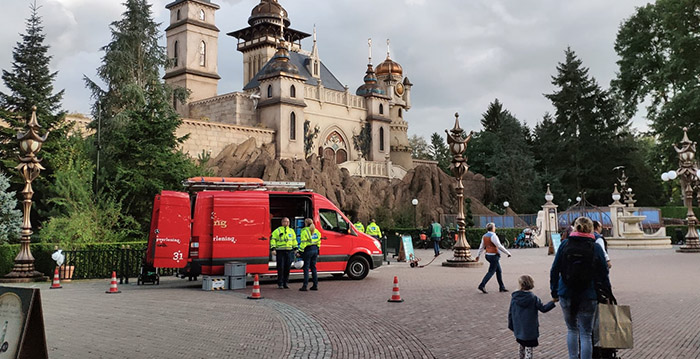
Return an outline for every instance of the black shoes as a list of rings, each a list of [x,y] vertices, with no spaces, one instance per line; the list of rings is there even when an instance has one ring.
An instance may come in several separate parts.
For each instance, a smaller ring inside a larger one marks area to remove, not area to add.
[[[284,284],[286,285],[283,285],[284,290],[285,289],[289,289],[288,285]]]
[[[282,285],[278,285],[278,289],[283,289],[284,287]]]
[[[488,293],[485,289],[484,287],[480,286],[479,285],[478,290],[480,290],[482,293],[486,294]]]
[[[306,287],[302,287],[298,290],[303,291],[307,291],[307,288]],[[313,291],[313,288],[312,289]]]
[[[499,292],[509,292],[509,290],[505,288],[501,288],[500,287]]]
[[[319,290],[318,289],[318,287],[314,286],[313,285],[310,289],[310,290],[315,291]]]

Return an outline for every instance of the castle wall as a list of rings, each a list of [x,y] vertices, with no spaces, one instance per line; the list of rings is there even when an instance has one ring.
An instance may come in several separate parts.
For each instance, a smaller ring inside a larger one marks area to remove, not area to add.
[[[178,137],[190,134],[189,138],[182,144],[182,150],[194,159],[203,152],[208,153],[213,157],[217,155],[228,145],[234,143],[241,143],[252,137],[255,138],[258,145],[272,143],[275,135],[275,131],[267,129],[218,123],[214,122],[189,119],[183,119],[182,125],[177,129],[176,134]]]
[[[253,127],[257,126],[258,122],[256,118],[256,113],[253,107],[254,103],[249,94],[238,92],[234,92],[194,102],[189,104],[189,118],[197,120],[202,120],[226,124]]]

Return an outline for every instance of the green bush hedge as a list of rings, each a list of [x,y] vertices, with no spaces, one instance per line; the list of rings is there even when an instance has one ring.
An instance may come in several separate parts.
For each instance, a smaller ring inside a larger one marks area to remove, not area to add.
[[[667,218],[686,219],[687,212],[687,208],[683,206],[668,206],[664,207],[659,207],[661,211],[662,218]],[[700,208],[694,208],[694,212],[696,216],[700,218]]]
[[[671,237],[671,240],[673,244],[678,244],[680,240],[684,240],[684,238],[687,233],[687,226],[685,225],[675,225],[673,226],[667,226],[665,227],[666,231],[666,235]]]
[[[419,234],[424,233],[429,234],[428,230],[424,228],[392,228],[384,230],[384,233],[387,237],[389,244],[389,248],[396,248],[400,240],[400,235],[411,235],[415,244],[419,239]],[[466,228],[465,231],[466,238],[471,248],[477,249],[479,248],[482,236],[487,232],[482,228]],[[522,232],[524,228],[497,228],[496,233],[500,239],[508,239],[512,244],[517,236]],[[449,232],[443,229],[443,238],[449,235],[453,236],[455,232],[449,231]]]
[[[43,273],[48,276],[52,276],[55,267],[55,263],[51,257],[55,249],[56,244],[46,243],[32,243],[30,246],[31,253],[35,259],[35,266],[36,270]],[[14,260],[19,252],[20,244],[4,244],[0,246],[0,276],[3,276],[11,271],[14,265]],[[136,242],[112,243],[96,243],[79,245],[75,246],[77,250],[86,250],[91,249],[95,250],[104,249],[117,249],[124,245],[128,245],[134,249],[145,249],[148,243],[144,241],[138,241]]]

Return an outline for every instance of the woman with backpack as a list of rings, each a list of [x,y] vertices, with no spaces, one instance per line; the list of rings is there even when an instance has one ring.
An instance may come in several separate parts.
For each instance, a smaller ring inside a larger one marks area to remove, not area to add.
[[[596,283],[606,290],[611,292],[607,266],[604,253],[601,247],[595,244],[595,237],[593,233],[593,223],[589,218],[579,217],[574,224],[574,231],[561,244],[556,254],[550,273],[550,285],[553,301],[560,301],[567,328],[567,344],[570,359],[592,359],[592,334],[594,317],[597,304]]]

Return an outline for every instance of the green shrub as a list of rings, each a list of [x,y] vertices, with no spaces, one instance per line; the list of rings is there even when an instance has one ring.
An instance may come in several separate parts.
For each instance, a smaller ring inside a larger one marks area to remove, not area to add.
[[[390,228],[383,231],[390,243],[397,243],[401,235],[411,235],[415,244],[419,239],[419,235],[422,233],[430,234],[427,228]],[[465,233],[467,241],[472,249],[478,249],[480,245],[482,236],[486,233],[486,230],[482,228],[466,228]],[[523,228],[497,228],[496,233],[501,240],[506,239],[512,244],[517,237],[523,230]],[[443,238],[449,236],[454,236],[455,232],[444,228],[443,231]],[[390,247],[394,248],[391,244]]]
[[[673,244],[678,244],[680,240],[684,240],[688,227],[685,225],[674,225],[672,226],[665,226],[666,231],[666,235],[670,237]]]
[[[663,207],[659,207],[661,211],[662,218],[667,218],[686,219],[687,212],[687,208],[683,206],[667,206]],[[700,218],[700,208],[694,208],[694,212],[696,216]]]

